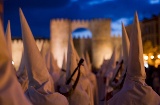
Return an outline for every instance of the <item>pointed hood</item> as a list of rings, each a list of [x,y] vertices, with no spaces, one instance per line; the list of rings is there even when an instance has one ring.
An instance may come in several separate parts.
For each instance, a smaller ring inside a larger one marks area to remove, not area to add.
[[[86,76],[86,71],[83,65],[82,67],[81,65],[80,70],[81,74],[84,76]],[[75,48],[74,52],[75,50],[77,64],[79,63],[80,58]],[[82,54],[82,58],[84,58],[84,54]],[[84,63],[83,62],[83,64],[84,64]]]
[[[16,75],[13,74],[15,74],[13,70],[11,70],[12,68],[10,55],[8,51],[8,47],[4,36],[4,33],[1,20],[0,18],[0,50],[1,48],[0,53],[0,76],[1,74],[0,79],[0,90],[1,104],[4,105],[21,105],[23,102],[23,105],[31,105],[27,99],[25,97],[21,87],[17,80]]]
[[[87,76],[90,72],[90,71],[85,58],[83,52],[82,55],[83,60],[84,58],[83,66],[81,68],[83,67],[84,68],[85,76]]]
[[[104,76],[105,72],[107,71],[106,68],[109,62],[109,60],[106,60],[104,59],[100,69],[98,72],[97,76],[101,76],[100,75]]]
[[[118,60],[119,60],[123,58],[123,52],[122,45],[120,45],[119,48],[119,55]]]
[[[44,58],[46,66],[49,72],[51,69],[51,55],[52,57],[50,50],[48,50],[45,56],[45,60]]]
[[[128,66],[127,73],[130,77],[137,78],[145,79],[146,78],[145,67],[144,69],[143,53],[142,41],[141,34],[140,26],[137,13],[135,13],[134,21],[131,35],[130,36],[130,49],[128,62]]]
[[[67,62],[66,75],[66,79],[68,80],[77,66],[77,62],[76,58],[75,49],[73,44],[73,40],[71,35],[69,35],[68,45],[67,58]],[[77,71],[73,77],[73,80],[75,80],[77,76],[78,72]]]
[[[6,32],[6,40],[8,48],[9,53],[12,60],[12,46],[11,33],[10,25],[10,21],[8,21]]]
[[[54,58],[52,53],[50,51],[50,72],[55,72],[59,73],[60,72],[60,68],[58,67],[57,60],[54,59],[56,58]]]
[[[42,48],[41,47],[41,52],[40,52],[44,61],[45,61],[46,66],[49,72],[50,68],[50,48],[48,44],[46,43],[44,42],[46,41],[43,41]]]
[[[123,51],[124,65],[124,69],[126,70],[128,64],[129,50],[130,50],[129,47],[130,49],[130,44],[129,40],[125,27],[123,23],[122,24],[122,45]]]
[[[92,67],[90,66],[92,66],[88,52],[87,51],[85,56],[86,58],[85,57],[86,61],[89,71],[92,71]]]
[[[47,69],[45,65],[45,63],[39,51],[31,31],[29,26],[27,22],[21,9],[19,9],[20,17],[21,27],[22,31],[22,35],[24,50],[25,62],[26,68],[28,71],[29,85],[32,86],[39,86],[41,85],[49,79],[49,74]]]
[[[41,48],[41,52],[40,52],[44,60],[46,60],[46,55],[48,52],[49,50],[50,52],[50,46],[48,44],[48,42],[47,44],[44,40]]]
[[[63,60],[62,69],[66,70],[66,63],[65,52],[64,55]]]
[[[118,65],[117,63],[116,66],[114,70],[113,76],[112,80],[113,79],[117,76],[117,72],[118,74],[124,69],[120,69],[120,72],[119,69],[122,65],[121,65],[123,58],[122,54],[118,61]],[[121,75],[122,74],[118,75],[121,76]]]
[[[143,62],[143,56],[141,35],[139,23],[137,14],[136,12],[132,30],[132,34],[130,34],[130,48],[128,61],[126,79],[125,77],[124,83],[122,89],[113,96],[108,102],[109,105],[133,105],[131,104],[138,105],[160,105],[160,98],[158,94],[149,86],[145,83],[145,74]]]
[[[113,70],[116,66],[116,62],[117,58],[116,60],[117,56],[117,48],[115,46],[111,57],[109,61],[107,66],[105,75],[107,75],[107,73]]]
[[[17,78],[18,77],[22,74],[23,74],[25,67],[25,61],[24,56],[24,52],[22,52],[22,55],[20,64],[18,70],[16,74],[17,74]]]
[[[45,59],[46,51],[44,43],[44,42],[43,40],[42,49],[41,47],[41,52],[40,52],[43,58],[44,59]]]

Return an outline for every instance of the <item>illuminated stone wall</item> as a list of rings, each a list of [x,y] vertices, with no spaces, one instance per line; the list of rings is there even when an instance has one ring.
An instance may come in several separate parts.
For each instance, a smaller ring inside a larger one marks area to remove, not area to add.
[[[20,64],[21,59],[23,50],[23,43],[21,39],[16,39],[12,40],[12,58],[14,62],[14,66],[16,69],[17,71]],[[43,42],[45,43],[49,43],[49,41],[47,40],[41,40],[43,39],[39,40],[40,39],[36,40],[36,43],[39,50],[41,50],[41,49]]]
[[[117,56],[118,54],[117,59],[118,60],[121,55],[119,55],[123,53],[122,50],[122,38],[119,34],[118,36],[113,36],[111,37],[112,43],[113,46],[117,47],[117,53],[118,51]]]
[[[22,40],[18,39],[20,40],[13,40],[12,43],[12,60],[14,61],[14,65],[16,69],[17,70],[19,66],[21,60],[23,48],[23,44]]]
[[[111,37],[112,43],[113,46],[117,46],[118,47],[122,45],[122,39],[120,38],[123,38],[119,35],[117,36],[113,36]]]
[[[73,39],[75,48],[76,48],[76,50],[81,57],[82,57],[82,54],[86,54],[84,53],[88,52],[92,61],[91,54],[92,56],[92,39],[90,38],[85,38],[81,37],[83,38],[75,38]]]
[[[70,22],[70,20],[64,19],[59,19],[53,20],[55,19],[51,20],[50,27],[50,35],[51,39],[49,40],[51,40],[50,45],[51,43],[51,50],[54,57],[57,61],[59,67],[63,66],[62,65],[64,53],[67,60],[67,54],[68,42],[68,38],[71,33]]]
[[[111,20],[109,19],[93,19],[95,20],[91,20],[90,25],[90,29],[92,33],[92,61],[93,65],[95,68],[99,68],[101,66],[103,59],[109,59],[112,53],[112,49],[111,40],[110,35],[111,37]]]

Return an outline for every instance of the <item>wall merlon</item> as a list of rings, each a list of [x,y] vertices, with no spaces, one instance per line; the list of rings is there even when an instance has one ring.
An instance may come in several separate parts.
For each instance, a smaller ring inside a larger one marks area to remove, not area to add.
[[[50,21],[50,25],[51,24],[63,23],[67,23],[71,21],[70,20],[66,18],[67,19],[60,18],[56,18],[58,19],[53,19]]]

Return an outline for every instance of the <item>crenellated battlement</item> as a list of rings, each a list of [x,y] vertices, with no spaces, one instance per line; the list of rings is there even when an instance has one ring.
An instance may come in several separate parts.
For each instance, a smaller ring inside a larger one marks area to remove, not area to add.
[[[109,18],[97,18],[99,19],[95,18],[93,19],[91,19],[90,22],[111,22],[111,19]]]
[[[122,38],[122,36],[120,35],[112,35],[111,38]]]
[[[56,18],[58,19],[53,19],[49,22],[52,24],[57,23],[63,23],[70,22],[70,20],[66,18],[67,19],[61,18]]]
[[[55,23],[59,23],[62,22],[60,23],[65,22],[71,21],[69,22],[80,24],[78,23],[82,24],[85,23],[98,22],[108,22],[106,21],[110,22],[112,20],[108,18],[100,18],[96,19],[98,18],[88,20],[82,19],[76,19],[72,20],[65,18],[57,18],[53,19],[49,22],[53,23],[51,22]]]
[[[88,36],[84,37],[86,36],[76,36],[78,37],[73,36],[72,35],[73,39],[77,40],[75,39],[92,39],[92,38]]]
[[[76,20],[72,20],[71,22],[77,24],[85,24],[91,22],[88,20],[83,20],[85,19],[80,20],[78,19],[74,19]]]

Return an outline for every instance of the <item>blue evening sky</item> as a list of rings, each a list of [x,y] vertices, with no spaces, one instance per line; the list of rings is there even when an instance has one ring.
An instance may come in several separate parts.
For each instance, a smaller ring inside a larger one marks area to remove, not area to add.
[[[134,12],[137,11],[139,16],[140,21],[141,20],[146,17],[148,18],[152,17],[153,14],[157,15],[160,14],[160,0],[4,0],[4,25],[6,29],[7,21],[9,20],[11,21],[11,25],[12,37],[21,37],[21,33],[19,15],[19,7],[21,7],[24,13],[33,33],[35,37],[48,38],[49,38],[50,32],[50,20],[54,18],[65,18],[73,20],[76,19],[84,19],[89,20],[95,18],[111,18],[112,22],[111,27],[112,28],[111,32],[112,35],[116,35],[120,34],[121,36],[121,22],[122,22],[126,25],[131,24],[133,20]],[[74,32],[75,35],[79,35],[79,32],[88,33],[86,34],[90,36],[90,32],[83,29],[78,30]]]

